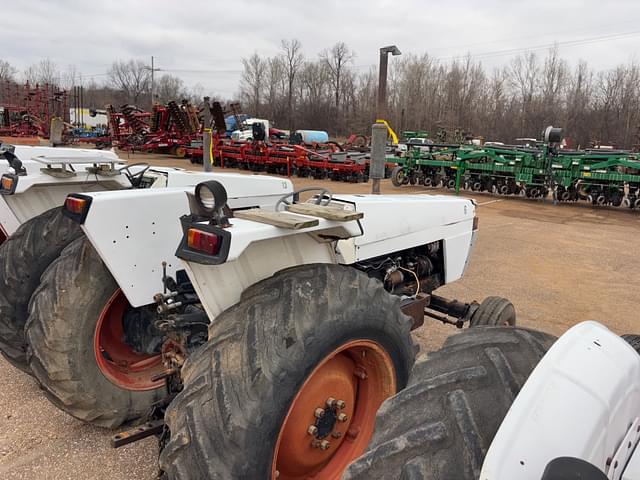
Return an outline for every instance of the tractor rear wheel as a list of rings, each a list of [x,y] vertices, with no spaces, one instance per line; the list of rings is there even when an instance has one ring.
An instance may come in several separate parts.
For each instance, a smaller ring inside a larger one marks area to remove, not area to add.
[[[30,373],[26,358],[26,349],[24,329],[28,316],[28,307],[31,296],[39,284],[41,275],[67,245],[82,234],[79,225],[62,215],[62,208],[55,207],[25,222],[17,230],[0,248],[0,351],[11,364],[24,371]]]
[[[421,480],[442,479],[473,480],[477,479],[488,448],[511,404],[531,372],[556,338],[547,334],[520,328],[492,327],[478,327],[450,337],[441,349],[416,363],[407,387],[382,405],[379,411],[374,435],[366,453],[351,464],[343,478],[352,480],[403,479]]]
[[[62,410],[79,419],[100,426],[115,427],[145,415],[156,401],[164,396],[164,381],[153,381],[152,377],[163,370],[160,354],[132,346],[127,339],[131,337],[129,326],[138,321],[135,332],[141,332],[140,322],[150,322],[144,307],[133,309],[97,253],[84,236],[69,245],[42,276],[40,285],[34,293],[29,308],[30,313],[25,330],[28,345],[27,356],[30,368],[51,401]]]
[[[495,296],[490,296],[485,299],[475,311],[472,315],[470,321],[470,327],[481,326],[515,326],[516,322],[516,311],[514,305],[506,298]]]
[[[364,452],[373,432],[375,413],[384,400],[404,388],[414,361],[415,350],[410,333],[412,320],[401,312],[398,298],[387,293],[381,283],[352,268],[323,264],[297,267],[285,270],[252,286],[243,293],[240,302],[217,317],[211,328],[209,342],[188,359],[182,371],[184,388],[168,408],[164,418],[170,430],[170,439],[160,455],[160,465],[168,478],[266,478],[284,480],[307,478],[338,479],[349,463]]]

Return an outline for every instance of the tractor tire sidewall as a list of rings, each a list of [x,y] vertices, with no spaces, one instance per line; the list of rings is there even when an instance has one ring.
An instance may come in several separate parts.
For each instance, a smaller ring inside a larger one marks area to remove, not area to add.
[[[396,395],[386,400],[378,411],[375,432],[366,453],[350,465],[343,478],[347,480],[389,480],[393,479],[430,480],[476,480],[489,447],[511,405],[532,371],[555,341],[555,337],[544,333],[516,327],[498,327],[484,326],[466,330],[448,338],[443,347],[416,362],[407,387]]]
[[[26,347],[24,330],[28,315],[28,307],[31,296],[38,286],[41,276],[47,268],[60,254],[67,245],[82,235],[80,226],[63,215],[60,206],[44,212],[21,225],[17,230],[0,248],[0,350],[6,359],[13,365],[30,374],[26,356]]]
[[[469,327],[482,326],[516,326],[516,311],[514,305],[506,298],[495,296],[490,296],[485,299],[471,316]]]
[[[97,322],[104,307],[119,287],[93,247],[86,238],[82,237],[71,243],[51,265],[42,277],[41,283],[32,298],[26,332],[28,344],[27,356],[32,372],[41,384],[49,399],[62,410],[81,420],[100,426],[113,428],[142,416],[164,395],[164,387],[146,391],[133,391],[122,388],[109,381],[100,370],[95,357],[94,340]]]
[[[630,334],[625,334],[621,336],[626,342],[640,354],[640,335]]]
[[[182,371],[185,388],[171,404],[165,416],[172,437],[160,456],[161,467],[170,478],[270,478],[274,451],[279,433],[293,400],[308,377],[321,361],[341,346],[353,340],[372,340],[384,348],[393,361],[397,379],[397,390],[404,388],[413,364],[416,350],[410,335],[411,319],[400,312],[399,299],[387,294],[381,283],[352,268],[330,265],[310,265],[287,269],[249,288],[242,296],[240,302],[215,319],[208,343],[190,356]]]

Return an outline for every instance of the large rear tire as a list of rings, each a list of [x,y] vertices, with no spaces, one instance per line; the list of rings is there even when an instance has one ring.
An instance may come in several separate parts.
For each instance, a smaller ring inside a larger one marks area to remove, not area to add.
[[[168,408],[165,419],[171,433],[169,442],[160,454],[160,467],[170,479],[233,478],[309,478],[338,479],[351,460],[364,451],[373,431],[376,411],[383,400],[405,386],[416,352],[410,333],[412,320],[401,312],[398,298],[387,293],[381,283],[352,268],[322,264],[287,269],[247,289],[238,304],[221,314],[212,324],[209,342],[190,356],[182,371],[184,388]]]
[[[23,223],[11,237],[0,246],[0,350],[5,358],[13,365],[27,373],[31,373],[27,363],[24,329],[28,316],[28,305],[31,297],[39,283],[41,275],[46,269],[60,254],[65,247],[82,234],[79,225],[63,216],[61,207],[55,207]]]
[[[99,256],[85,237],[81,237],[70,244],[43,274],[40,285],[33,294],[29,309],[30,313],[25,330],[28,345],[27,356],[31,370],[42,386],[49,399],[62,410],[79,419],[99,426],[114,427],[143,416],[165,394],[164,383],[149,380],[162,369],[159,356],[135,353],[124,343],[123,324],[124,313],[130,308],[118,286]]]
[[[511,404],[529,375],[556,338],[547,334],[520,328],[478,327],[450,337],[441,349],[416,363],[407,388],[385,402],[378,412],[375,433],[367,452],[350,466],[343,478],[353,480],[399,479],[424,480],[452,479],[461,480],[477,480],[488,448]]]

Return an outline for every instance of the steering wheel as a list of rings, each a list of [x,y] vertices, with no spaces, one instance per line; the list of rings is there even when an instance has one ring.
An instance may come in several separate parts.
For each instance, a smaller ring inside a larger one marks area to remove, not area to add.
[[[320,192],[313,201],[317,205],[326,206],[331,202],[333,193],[328,189],[321,187],[307,187],[302,189],[294,191],[283,196],[278,200],[275,206],[275,211],[280,211],[280,205],[290,205],[294,203],[296,198],[300,193],[312,191],[316,191]],[[294,200],[294,202],[287,200],[291,196]]]
[[[138,162],[132,164],[126,165],[122,167],[117,170],[119,172],[123,172],[126,176],[130,182],[133,188],[139,188],[140,184],[145,173],[149,170],[150,166],[147,162]],[[129,168],[139,166],[144,167],[138,172],[134,173],[133,174]]]

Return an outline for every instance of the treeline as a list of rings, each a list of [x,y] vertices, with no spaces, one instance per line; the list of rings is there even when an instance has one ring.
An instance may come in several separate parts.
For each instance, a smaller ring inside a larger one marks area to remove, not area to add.
[[[640,124],[640,65],[634,62],[598,72],[583,61],[571,66],[555,48],[544,54],[524,53],[490,71],[471,56],[443,62],[427,54],[407,54],[390,58],[387,119],[396,130],[425,130],[433,134],[442,129],[449,131],[461,130],[488,140],[510,142],[519,137],[538,137],[546,125],[562,126],[575,146],[588,147],[592,142],[630,148],[637,144]],[[377,86],[377,67],[356,65],[356,53],[342,41],[312,56],[306,56],[300,40],[282,40],[279,53],[269,58],[255,54],[242,59],[243,68],[238,93],[244,112],[269,119],[279,128],[325,129],[335,136],[369,132],[375,117]],[[73,65],[63,69],[47,58],[19,72],[5,61],[0,60],[0,80],[52,84],[68,90],[79,83],[84,86],[84,107],[102,108],[109,103],[119,106],[129,102],[147,110],[151,104],[151,67],[140,60],[115,61],[106,72],[82,77]],[[215,97],[199,85],[188,89],[179,77],[165,73],[155,77],[154,96],[158,102],[187,98],[198,105],[205,94]]]
[[[124,104],[133,104],[148,110],[151,105],[151,67],[139,60],[115,61],[106,72],[95,75],[82,76],[72,64],[64,69],[49,59],[42,60],[27,67],[23,71],[19,71],[8,62],[0,59],[0,85],[5,81],[22,84],[28,82],[31,86],[48,84],[71,92],[74,86],[83,85],[83,107],[103,109],[108,103],[119,107]],[[167,73],[155,77],[153,84],[153,96],[155,101],[165,103],[171,100],[187,99],[198,104],[206,93],[201,84],[188,89],[179,77]],[[3,105],[3,92],[0,88],[0,106]]]
[[[523,53],[501,67],[489,71],[471,56],[444,62],[427,55],[408,54],[390,58],[388,89],[388,119],[396,130],[425,130],[434,134],[441,129],[452,131],[457,129],[495,141],[511,142],[520,137],[539,137],[543,128],[550,124],[563,127],[575,146],[588,147],[592,142],[630,148],[637,143],[640,124],[640,65],[632,63],[603,71],[595,71],[583,60],[573,67],[553,48],[542,57],[534,53]],[[243,105],[254,114],[272,119],[281,127],[325,129],[333,134],[346,135],[353,132],[368,132],[375,117],[377,86],[377,69],[372,67],[363,72],[354,66],[355,53],[341,41],[313,58],[305,58],[299,41],[282,41],[281,54],[271,57],[261,57],[256,54],[244,59],[240,93]]]

